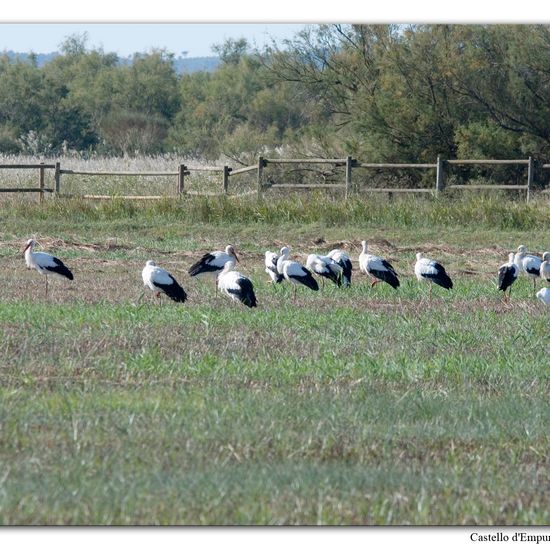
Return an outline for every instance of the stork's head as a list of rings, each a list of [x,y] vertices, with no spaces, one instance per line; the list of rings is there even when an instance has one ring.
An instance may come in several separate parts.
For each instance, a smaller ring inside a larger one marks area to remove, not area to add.
[[[280,256],[286,258],[289,256],[290,251],[288,247],[285,246],[280,249]]]
[[[146,262],[146,266],[148,266],[155,267],[156,265],[156,264],[153,260],[149,260]]]
[[[518,252],[521,254],[526,254],[527,252],[527,247],[523,245],[519,245],[521,246],[518,246]]]
[[[237,256],[234,248],[233,245],[228,245],[225,250],[226,254],[227,254],[234,257],[235,258],[235,262],[239,262],[238,256]]]
[[[416,257],[417,261],[423,258],[423,254],[420,252],[416,254]]]
[[[367,251],[368,246],[368,242],[366,240],[362,240],[364,241],[361,241],[362,249],[365,254]]]
[[[36,244],[36,241],[32,239],[30,239],[26,241],[26,243],[25,247],[23,251],[23,255],[24,255],[26,251],[30,248],[32,251],[32,247]]]

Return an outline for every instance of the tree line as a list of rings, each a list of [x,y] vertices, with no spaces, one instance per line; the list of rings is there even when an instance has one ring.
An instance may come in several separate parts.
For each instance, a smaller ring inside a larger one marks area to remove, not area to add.
[[[292,39],[256,51],[243,39],[229,39],[213,48],[221,62],[214,71],[177,75],[171,53],[161,49],[134,55],[131,65],[120,65],[116,54],[87,46],[86,36],[69,36],[62,44],[61,55],[39,68],[32,58],[15,60],[0,56],[0,152],[11,153],[59,154],[67,150],[99,154],[126,155],[174,152],[184,156],[215,160],[224,157],[244,164],[259,154],[340,157],[348,154],[370,162],[433,162],[437,154],[449,158],[525,158],[528,154],[547,160],[550,156],[550,28],[544,25],[329,25],[310,25]]]

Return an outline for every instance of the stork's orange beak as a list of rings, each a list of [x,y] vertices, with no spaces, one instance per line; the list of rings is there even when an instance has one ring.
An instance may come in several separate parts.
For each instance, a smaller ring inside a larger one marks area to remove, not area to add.
[[[30,243],[26,245],[22,252],[23,257],[24,256],[26,251],[31,245]]]

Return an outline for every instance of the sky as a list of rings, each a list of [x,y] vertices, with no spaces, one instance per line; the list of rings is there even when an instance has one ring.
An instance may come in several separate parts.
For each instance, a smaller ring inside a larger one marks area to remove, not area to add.
[[[102,47],[107,52],[115,52],[122,57],[137,52],[146,52],[153,48],[165,48],[179,57],[185,51],[188,57],[212,56],[212,45],[222,43],[227,38],[247,38],[251,44],[260,47],[273,38],[277,41],[291,37],[308,23],[474,23],[495,22],[550,23],[550,3],[537,0],[523,0],[519,2],[508,0],[462,0],[458,2],[415,2],[411,0],[358,1],[354,0],[278,0],[274,3],[219,0],[134,0],[130,1],[96,0],[92,2],[77,2],[73,0],[21,0],[4,4],[0,16],[0,50],[41,53],[57,51],[60,43],[71,34],[88,32],[88,47]]]
[[[278,42],[291,37],[307,25],[284,23],[193,23],[189,24],[175,23],[43,23],[0,23],[0,51],[9,50],[19,52],[50,53],[58,50],[65,37],[74,34],[88,33],[88,48],[102,47],[105,52],[115,52],[121,56],[127,56],[137,52],[146,52],[153,48],[165,48],[178,57],[187,51],[187,57],[201,57],[213,55],[212,45],[222,43],[228,38],[237,39],[243,37],[248,39],[251,45],[260,47],[271,42],[271,37]]]

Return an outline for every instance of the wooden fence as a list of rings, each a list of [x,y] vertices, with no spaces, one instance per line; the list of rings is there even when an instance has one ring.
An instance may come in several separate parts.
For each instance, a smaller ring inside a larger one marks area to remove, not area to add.
[[[516,190],[525,192],[526,202],[531,199],[535,181],[535,162],[533,158],[504,160],[488,159],[444,159],[438,155],[435,163],[372,163],[360,162],[350,156],[340,159],[307,158],[297,159],[271,159],[260,157],[255,165],[234,169],[226,165],[217,167],[190,167],[180,163],[174,171],[143,172],[129,171],[97,171],[62,169],[60,162],[32,164],[1,164],[0,169],[26,169],[39,170],[38,187],[26,188],[0,188],[1,193],[38,193],[42,202],[46,193],[51,193],[55,197],[73,196],[61,192],[61,175],[112,176],[165,176],[175,179],[174,192],[168,196],[177,197],[184,195],[216,196],[220,195],[239,196],[254,194],[261,196],[269,189],[311,189],[342,190],[347,199],[352,193],[367,192],[379,192],[386,193],[391,197],[395,193],[426,193],[437,195],[448,189],[463,190]],[[527,167],[526,181],[525,185],[499,185],[495,184],[479,185],[446,185],[446,177],[454,165],[515,165]],[[401,169],[412,170],[435,170],[434,184],[428,188],[371,187],[354,183],[353,171],[357,169],[372,169],[380,171]],[[278,183],[266,179],[266,170],[269,165],[327,165],[344,168],[343,177],[340,183]],[[185,189],[185,178],[193,172],[211,172],[220,174],[220,184],[219,191],[197,191]],[[255,189],[244,193],[229,195],[230,179],[238,175],[255,172]],[[75,195],[87,199],[105,200],[115,198],[146,200],[166,199],[167,195],[85,195]],[[45,188],[45,170],[54,170],[54,188]],[[550,164],[538,164],[541,170],[550,169]]]
[[[40,163],[38,164],[1,164],[0,169],[38,169],[39,173],[38,188],[0,188],[0,192],[31,193],[39,193],[40,202],[43,202],[45,193],[50,193],[54,191],[49,188],[45,188],[45,173],[46,169],[55,169],[57,172],[57,167],[59,163],[53,164]]]

